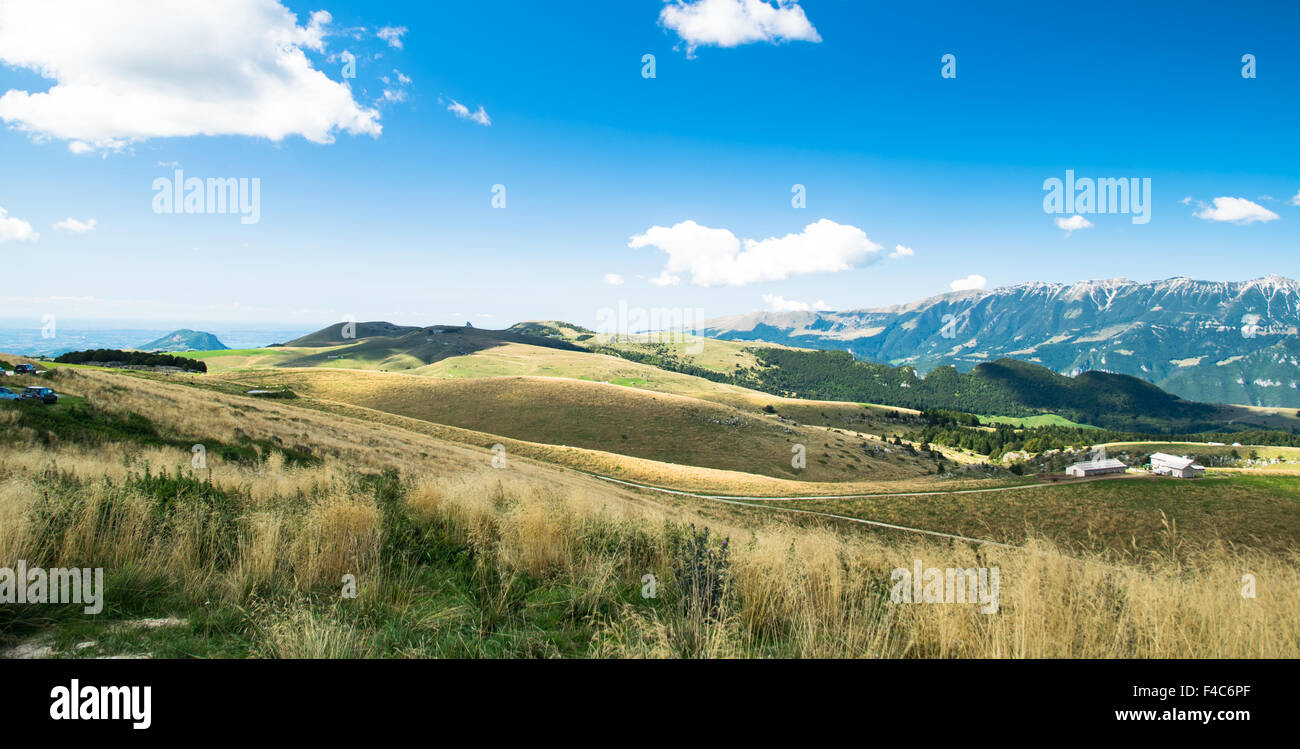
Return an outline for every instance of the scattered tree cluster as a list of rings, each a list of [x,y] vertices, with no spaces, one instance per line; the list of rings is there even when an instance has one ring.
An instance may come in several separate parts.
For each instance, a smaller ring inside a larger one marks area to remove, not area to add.
[[[207,372],[206,362],[168,354],[108,349],[95,349],[91,350],[70,352],[57,356],[54,361],[60,363],[80,364],[113,363],[134,366],[166,366],[177,367],[188,371]]]

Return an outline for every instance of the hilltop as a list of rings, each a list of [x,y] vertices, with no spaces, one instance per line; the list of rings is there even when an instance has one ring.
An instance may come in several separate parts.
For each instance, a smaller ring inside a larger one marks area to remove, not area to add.
[[[298,367],[329,365],[401,371],[420,368],[451,357],[467,355],[479,351],[513,343],[573,351],[583,350],[578,346],[563,340],[508,330],[492,330],[462,326],[436,325],[425,327],[400,326],[385,322],[355,323],[356,338],[343,338],[343,324],[337,324],[287,343],[285,347],[329,349],[316,353],[301,352],[280,361],[279,366]]]
[[[228,347],[221,342],[216,336],[210,333],[185,329],[180,329],[134,348],[142,351],[157,352],[204,351],[226,350]]]

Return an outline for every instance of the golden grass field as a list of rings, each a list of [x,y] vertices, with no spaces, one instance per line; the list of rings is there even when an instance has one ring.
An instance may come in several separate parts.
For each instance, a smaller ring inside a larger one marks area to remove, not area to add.
[[[317,349],[290,347],[238,351],[192,352],[187,355],[206,361],[211,374],[233,375],[238,372],[284,366],[293,360],[317,353],[341,357],[317,362],[312,368],[378,371],[385,370],[436,378],[459,379],[536,376],[622,384],[638,389],[697,398],[738,408],[758,410],[769,403],[782,411],[792,410],[792,414],[813,413],[812,409],[862,421],[864,412],[871,418],[888,411],[915,414],[916,410],[832,401],[814,401],[780,397],[706,379],[670,371],[605,354],[554,349],[520,343],[507,342],[464,355],[450,357],[427,364],[414,358],[405,364],[360,358],[347,354],[352,345]],[[889,429],[877,420],[872,422],[877,431]],[[627,344],[620,347],[636,348]]]
[[[611,657],[1064,657],[1068,658],[1295,657],[1300,650],[1300,561],[1294,551],[1194,538],[1151,548],[1131,561],[1059,545],[1030,532],[1013,549],[937,540],[896,532],[871,532],[808,515],[796,521],[762,508],[729,506],[618,487],[565,469],[513,456],[506,468],[492,468],[491,453],[398,425],[116,373],[70,368],[55,372],[56,387],[112,414],[147,414],[162,432],[183,439],[253,439],[309,450],[321,463],[295,468],[269,452],[258,464],[226,464],[216,457],[199,477],[194,501],[171,502],[152,477],[190,472],[188,450],[113,443],[86,446],[20,427],[16,410],[0,410],[11,439],[0,448],[0,558],[54,566],[104,565],[120,581],[132,581],[135,611],[183,617],[177,633],[124,638],[95,623],[19,621],[24,637],[45,639],[57,656],[83,638],[94,643],[88,653],[286,657],[558,656]],[[998,567],[1001,578],[1000,610],[992,616],[962,604],[897,605],[889,602],[890,572],[916,560],[929,566]],[[689,522],[729,539],[725,563],[715,565],[716,599],[691,595],[680,552]],[[663,580],[662,600],[636,594],[646,573]],[[338,600],[338,579],[356,574],[360,593],[356,600]],[[1249,573],[1258,581],[1257,598],[1242,597],[1242,578]]]
[[[406,374],[320,369],[276,369],[228,373],[225,378],[261,388],[289,387],[298,394],[532,443],[577,447],[667,463],[742,472],[778,478],[817,482],[874,481],[911,478],[936,472],[933,462],[846,430],[789,425],[756,410],[746,411],[705,400],[600,382],[531,376],[447,380]],[[796,443],[806,448],[806,468],[794,469],[791,461]]]

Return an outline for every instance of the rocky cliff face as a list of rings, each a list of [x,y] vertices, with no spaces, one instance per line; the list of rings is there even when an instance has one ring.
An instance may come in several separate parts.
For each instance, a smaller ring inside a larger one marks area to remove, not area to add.
[[[1147,284],[1117,279],[1061,284],[1033,282],[984,291],[955,292],[904,305],[885,308],[827,312],[757,313],[708,321],[705,334],[733,340],[759,340],[811,348],[847,350],[863,360],[914,365],[921,373],[949,363],[965,371],[982,362],[1008,357],[1038,363],[1067,375],[1095,369],[1141,377],[1188,400],[1300,408],[1300,282],[1272,276],[1245,282],[1218,282],[1176,278]]]

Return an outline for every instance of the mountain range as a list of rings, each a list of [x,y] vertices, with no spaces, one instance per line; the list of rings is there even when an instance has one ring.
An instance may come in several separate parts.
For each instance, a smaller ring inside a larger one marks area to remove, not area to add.
[[[1032,282],[986,290],[957,291],[902,305],[846,311],[760,312],[709,320],[701,332],[718,339],[760,341],[806,348],[846,350],[859,360],[914,367],[922,375],[944,365],[967,371],[982,363],[1008,358],[1035,363],[1065,375],[1096,371],[1137,376],[1187,400],[1265,406],[1300,407],[1300,284],[1293,279],[1273,276],[1247,281],[1203,281],[1180,277],[1148,283],[1119,279],[1058,283]]]

